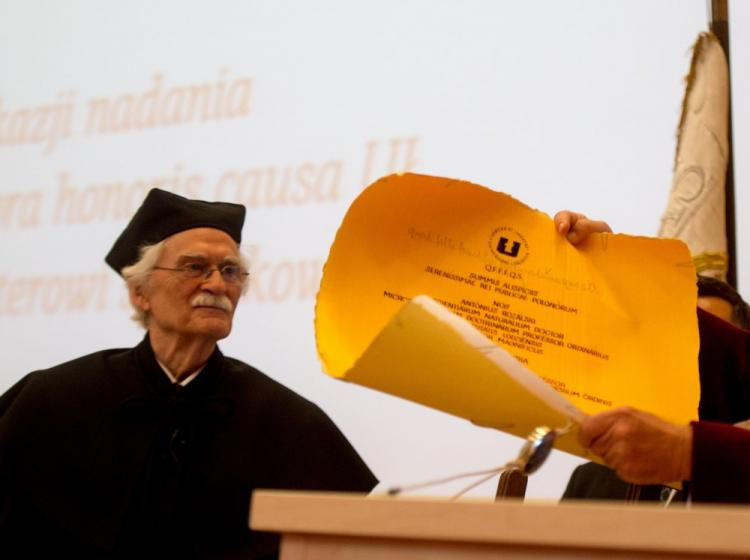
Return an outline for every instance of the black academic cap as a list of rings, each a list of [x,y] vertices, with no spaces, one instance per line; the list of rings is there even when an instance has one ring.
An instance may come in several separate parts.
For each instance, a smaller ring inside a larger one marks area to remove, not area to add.
[[[189,229],[205,227],[218,229],[228,233],[239,245],[245,216],[245,207],[238,204],[192,200],[154,187],[148,194],[105,258],[106,263],[119,274],[123,267],[133,264],[138,260],[140,249],[144,246],[157,243],[176,233]]]

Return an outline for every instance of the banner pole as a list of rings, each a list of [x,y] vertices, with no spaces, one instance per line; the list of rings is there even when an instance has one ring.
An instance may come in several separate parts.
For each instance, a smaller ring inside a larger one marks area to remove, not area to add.
[[[728,102],[727,131],[728,143],[727,166],[725,181],[725,226],[726,230],[728,266],[727,273],[727,282],[734,287],[737,287],[736,233],[736,226],[734,186],[733,123],[732,113],[731,66],[729,35],[729,24],[727,0],[707,0],[708,4],[709,27],[711,31],[718,39],[724,52],[727,61],[728,81]]]

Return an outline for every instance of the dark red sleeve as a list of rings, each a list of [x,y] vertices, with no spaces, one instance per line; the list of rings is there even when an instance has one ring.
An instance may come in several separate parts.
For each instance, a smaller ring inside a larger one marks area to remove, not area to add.
[[[701,421],[692,423],[693,433],[693,457],[692,490],[691,494],[693,502],[750,503],[750,431],[725,424]]]
[[[710,314],[698,309],[698,319],[701,345],[699,354],[701,389],[700,414],[701,421],[693,423],[693,449],[692,500],[697,502],[750,503],[750,431],[734,427],[729,424],[750,419],[750,332],[738,328]]]
[[[706,420],[733,423],[750,419],[750,332],[739,329],[717,317],[698,308],[698,322],[700,337],[699,365],[701,393],[699,409],[699,419]]]

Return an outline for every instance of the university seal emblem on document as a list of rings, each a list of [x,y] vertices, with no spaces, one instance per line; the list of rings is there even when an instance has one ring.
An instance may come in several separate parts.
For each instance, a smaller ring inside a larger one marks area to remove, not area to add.
[[[510,227],[504,226],[495,229],[492,233],[489,240],[489,245],[491,253],[502,263],[508,265],[518,265],[523,263],[529,255],[529,247],[525,237],[518,231]]]

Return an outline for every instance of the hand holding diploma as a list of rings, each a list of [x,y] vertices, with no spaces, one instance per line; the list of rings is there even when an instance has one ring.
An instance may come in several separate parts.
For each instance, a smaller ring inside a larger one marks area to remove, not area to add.
[[[638,484],[652,484],[691,480],[692,431],[689,426],[679,426],[664,421],[654,415],[628,407],[620,407],[588,417],[582,424],[579,437],[581,444],[597,455],[625,481]]]
[[[556,213],[553,219],[557,231],[562,235],[571,243],[575,245],[584,241],[591,233],[612,233],[610,226],[604,221],[591,220],[584,215],[580,213],[565,210]]]

